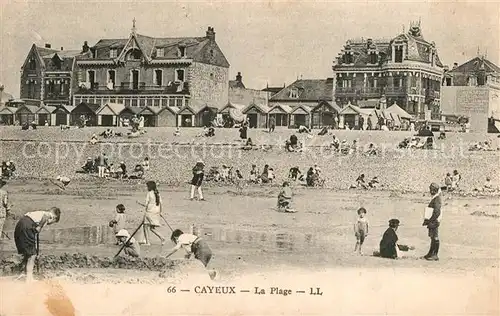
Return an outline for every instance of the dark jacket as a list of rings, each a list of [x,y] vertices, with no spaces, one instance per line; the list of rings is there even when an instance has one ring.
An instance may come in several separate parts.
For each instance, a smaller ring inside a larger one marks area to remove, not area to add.
[[[191,181],[191,185],[200,186],[202,185],[202,183],[204,176],[204,171],[196,168],[197,167],[193,168],[193,177]]]
[[[389,227],[384,233],[381,241],[380,242],[380,256],[384,258],[389,258],[393,259],[397,258],[396,244],[398,240],[398,237],[394,229]]]

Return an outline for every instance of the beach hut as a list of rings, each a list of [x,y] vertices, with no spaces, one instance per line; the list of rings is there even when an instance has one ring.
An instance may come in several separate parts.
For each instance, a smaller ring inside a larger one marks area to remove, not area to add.
[[[158,126],[158,113],[164,109],[164,108],[157,106],[147,106],[149,107],[139,108],[141,109],[138,115],[144,117],[144,126],[147,127],[154,127]],[[174,115],[174,120],[176,119]]]
[[[311,120],[311,108],[305,105],[301,105],[292,110],[290,114],[290,122],[289,127],[293,128],[297,128],[302,125],[307,127],[310,128]]]
[[[288,127],[289,125],[290,119],[290,115],[293,109],[289,106],[284,104],[278,104],[280,103],[276,104],[269,110],[268,115],[268,125],[272,117],[274,119],[276,123],[276,127]]]
[[[39,108],[38,106],[26,105],[21,105],[21,106],[17,108],[15,115],[17,121],[22,125],[28,123],[26,124],[31,124],[32,122],[36,122],[36,112],[37,112]]]
[[[197,112],[188,105],[187,105],[179,109],[179,110],[177,114],[177,126],[186,127],[194,127],[195,125],[195,119]]]
[[[335,126],[335,117],[337,117],[341,111],[340,107],[336,103],[327,101],[326,100],[322,100],[311,110],[312,122],[311,128],[320,128],[324,127]]]
[[[58,126],[63,125],[70,125],[71,113],[75,108],[75,106],[63,105],[59,106],[57,106],[54,111],[52,111],[51,115],[51,119],[52,125]]]
[[[100,107],[100,105],[91,103],[82,102],[74,108],[71,112],[71,116],[70,125],[80,125],[83,119],[86,121],[86,126],[97,126],[98,121],[96,112]]]
[[[171,106],[173,107],[165,107],[158,109],[158,110],[156,116],[156,126],[163,127],[174,127],[178,126],[178,121],[180,109],[177,107]],[[189,119],[193,119],[188,113]],[[151,111],[156,111],[157,109],[151,109]],[[191,125],[186,125],[189,126],[193,126]]]
[[[122,126],[123,125],[122,122],[126,121],[130,121],[133,117],[137,116],[144,108],[133,106],[125,106],[119,114],[118,126]]]
[[[44,105],[39,108],[36,112],[37,118],[37,123],[39,126],[43,126],[47,123],[48,126],[54,125],[55,122],[52,121],[52,112],[56,110],[56,108],[57,107]]]
[[[249,127],[252,128],[266,128],[267,126],[267,117],[269,110],[266,106],[258,104],[252,103],[243,110],[242,113],[246,115],[249,121]]]
[[[339,127],[343,128],[348,125],[350,129],[361,129],[360,123],[362,117],[363,124],[363,128],[366,129],[367,124],[367,120],[372,116],[376,114],[374,109],[362,109],[354,105],[349,102],[339,113]]]
[[[17,110],[17,108],[13,107],[3,106],[1,107],[0,108],[0,125],[13,125],[14,123],[14,117]]]
[[[97,125],[102,126],[118,126],[118,118],[121,112],[125,109],[125,105],[120,103],[107,103],[102,106],[96,111],[97,119]]]

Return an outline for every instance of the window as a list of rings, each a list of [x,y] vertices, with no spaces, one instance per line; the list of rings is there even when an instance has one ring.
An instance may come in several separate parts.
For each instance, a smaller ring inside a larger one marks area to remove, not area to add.
[[[183,46],[179,46],[178,51],[179,49],[179,57],[186,57],[186,47]]]
[[[158,86],[162,86],[163,72],[161,69],[156,69],[154,72],[154,76],[153,81],[154,79],[154,84]]]
[[[374,52],[371,52],[370,55],[370,64],[376,64],[378,59],[377,56],[378,55]]]
[[[210,49],[210,56],[213,57],[214,57],[214,50],[212,49]]]
[[[182,69],[177,69],[176,72],[176,81],[180,81],[183,82],[185,78],[184,79],[185,75],[185,71]]]
[[[346,79],[342,80],[342,87],[345,88],[350,88],[352,86],[352,82],[351,79]]]
[[[182,98],[175,98],[174,101],[174,106],[179,107],[177,108],[182,108]]]
[[[34,58],[32,58],[34,57],[30,58],[29,63],[29,69],[32,70],[36,70],[36,62]]]
[[[469,86],[476,86],[477,84],[477,77],[473,76],[470,76],[468,80]]]
[[[30,99],[34,99],[35,97],[35,91],[36,87],[35,84],[37,83],[31,80],[28,83],[28,98]]]
[[[403,61],[403,47],[401,46],[397,46],[395,49],[395,51],[394,62],[398,63],[402,63]]]
[[[446,78],[446,86],[451,86],[452,85],[451,78]]]
[[[116,83],[115,79],[116,77],[116,73],[115,70],[108,70],[107,78],[107,82],[113,84],[114,87]]]
[[[353,56],[352,54],[347,53],[345,54],[344,54],[343,58],[343,62],[346,64],[350,64],[354,63]]]
[[[110,49],[110,58],[116,58],[117,56],[117,49]]]
[[[157,48],[156,51],[156,57],[164,57],[164,48]]]
[[[298,98],[299,96],[298,89],[294,88],[290,90],[290,98]]]
[[[88,70],[87,73],[87,81],[90,85],[91,90],[94,87],[95,83],[95,71],[93,70]]]

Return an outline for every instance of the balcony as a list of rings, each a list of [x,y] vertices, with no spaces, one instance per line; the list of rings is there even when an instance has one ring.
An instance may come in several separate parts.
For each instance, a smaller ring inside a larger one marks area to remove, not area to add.
[[[382,88],[380,87],[362,87],[358,88],[352,87],[337,87],[334,93],[338,96],[357,96],[365,98],[378,97],[380,97],[382,92]]]
[[[188,82],[173,82],[168,86],[148,85],[144,82],[138,82],[134,84],[131,82],[121,82],[120,84],[110,88],[107,85],[95,83],[89,88],[83,87],[79,87],[75,93],[78,94],[97,94],[101,95],[116,94],[190,94]]]
[[[390,95],[392,96],[397,95],[395,96],[404,95],[408,92],[407,91],[405,88],[406,87],[386,87],[384,92],[385,92],[386,95]]]
[[[46,92],[44,98],[46,100],[65,100],[69,98],[69,94],[67,93],[60,93]]]

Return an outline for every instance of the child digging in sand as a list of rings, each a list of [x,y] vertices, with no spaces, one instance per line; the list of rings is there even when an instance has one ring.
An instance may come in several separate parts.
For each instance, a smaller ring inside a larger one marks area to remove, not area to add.
[[[165,258],[169,257],[176,252],[182,247],[187,253],[185,257],[187,259],[191,258],[190,257],[193,253],[196,259],[203,263],[204,267],[206,268],[212,256],[212,252],[208,244],[202,238],[197,236],[193,234],[185,233],[179,229],[177,229],[172,232],[171,239],[176,245],[166,256]],[[216,270],[208,270],[209,275],[211,279],[214,279],[216,275]]]
[[[368,234],[369,228],[369,224],[367,218],[365,217],[367,212],[365,208],[362,207],[357,210],[358,217],[356,222],[354,225],[354,231],[357,242],[356,243],[354,252],[359,252],[359,254],[362,254],[362,246],[364,242],[365,238]]]

